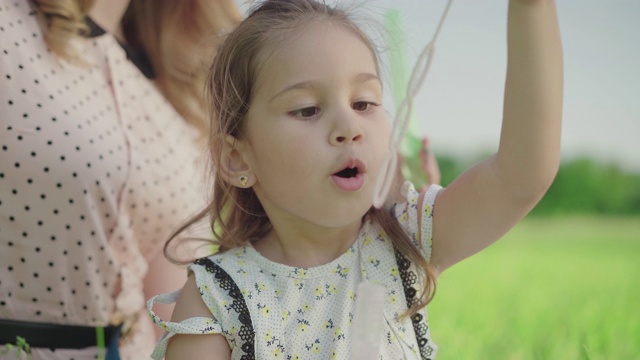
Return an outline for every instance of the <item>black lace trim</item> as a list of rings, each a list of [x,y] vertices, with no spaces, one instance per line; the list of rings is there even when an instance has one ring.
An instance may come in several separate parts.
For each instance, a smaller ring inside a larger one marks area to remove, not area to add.
[[[395,256],[399,271],[400,276],[402,281],[408,308],[418,302],[417,296],[417,291],[413,286],[418,280],[416,273],[410,270],[411,262],[396,249],[395,250]],[[432,357],[434,349],[429,343],[429,339],[427,338],[428,328],[426,320],[422,314],[418,313],[411,317],[412,322],[416,336],[422,360],[432,360]]]
[[[255,333],[249,311],[242,295],[241,291],[231,277],[223,269],[208,258],[203,258],[195,261],[195,264],[204,266],[207,271],[213,274],[218,286],[229,293],[233,301],[230,307],[238,313],[238,318],[241,324],[242,324],[237,334],[242,341],[241,349],[245,354],[241,356],[241,360],[255,360]]]

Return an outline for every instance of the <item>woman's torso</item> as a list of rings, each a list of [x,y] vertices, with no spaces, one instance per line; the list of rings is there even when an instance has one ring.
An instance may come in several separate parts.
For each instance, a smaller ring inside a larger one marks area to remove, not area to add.
[[[0,318],[67,324],[104,325],[119,315],[131,316],[140,312],[145,303],[142,287],[148,261],[160,253],[163,243],[174,228],[204,204],[200,192],[202,181],[195,130],[186,124],[148,79],[128,60],[122,48],[113,37],[106,35],[77,41],[76,45],[88,66],[73,65],[56,57],[46,48],[36,17],[27,1],[3,2],[0,8],[0,214]],[[130,358],[146,357],[153,344],[152,332],[144,316],[140,329],[144,333],[133,337],[133,344],[123,346],[123,354],[136,354]]]

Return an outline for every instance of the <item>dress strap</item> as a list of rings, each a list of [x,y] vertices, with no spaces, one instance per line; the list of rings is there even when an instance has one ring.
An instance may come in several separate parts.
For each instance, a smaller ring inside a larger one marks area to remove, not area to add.
[[[169,339],[176,334],[219,334],[225,336],[232,347],[232,352],[241,351],[240,360],[255,360],[255,333],[249,311],[241,291],[229,274],[217,264],[209,258],[197,259],[188,269],[195,274],[197,286],[205,303],[209,308],[215,318],[207,317],[195,317],[186,319],[178,323],[162,320],[152,310],[154,303],[170,304],[175,303],[178,298],[180,290],[171,293],[154,296],[147,302],[147,310],[155,324],[162,328],[165,332],[160,339],[152,354],[153,359],[160,360],[164,358]],[[211,302],[216,300],[216,295],[213,290],[216,287],[224,291],[230,297],[230,302],[224,306],[226,313],[215,312],[210,306]],[[222,327],[222,323],[226,324],[229,316],[237,316],[237,320],[240,324],[239,330],[230,332]]]
[[[240,347],[244,354],[241,357],[242,360],[255,360],[255,332],[249,310],[243,296],[242,292],[229,274],[209,258],[203,258],[195,261],[195,264],[203,266],[207,272],[212,274],[215,282],[222,290],[226,291],[233,300],[229,307],[229,311],[233,310],[237,315],[241,325],[237,335],[242,342]]]
[[[407,308],[409,308],[418,301],[417,296],[418,291],[414,286],[417,282],[418,277],[411,268],[411,262],[399,251],[394,247],[395,255],[399,271],[400,277],[402,281],[407,304]],[[422,360],[432,360],[435,353],[434,348],[430,342],[427,319],[424,313],[419,312],[411,317],[412,323],[419,348],[421,357]]]

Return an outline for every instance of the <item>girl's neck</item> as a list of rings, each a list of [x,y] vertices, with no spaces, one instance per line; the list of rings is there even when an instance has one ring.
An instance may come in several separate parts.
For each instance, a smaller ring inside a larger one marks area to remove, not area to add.
[[[291,266],[309,268],[324,265],[334,260],[343,254],[356,240],[361,226],[361,221],[344,227],[336,228],[320,228],[312,230],[299,231],[299,229],[278,227],[275,223],[273,230],[265,237],[252,245],[260,254],[271,261]]]
[[[98,24],[102,29],[116,37],[119,41],[124,42],[125,38],[122,29],[121,22],[129,4],[130,0],[96,0],[93,6],[90,10],[88,14],[94,22]]]

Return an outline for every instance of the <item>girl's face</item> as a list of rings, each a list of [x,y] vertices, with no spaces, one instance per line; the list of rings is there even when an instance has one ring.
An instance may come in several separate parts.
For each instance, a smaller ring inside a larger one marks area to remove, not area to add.
[[[335,23],[312,23],[281,43],[261,68],[247,120],[243,152],[255,181],[253,187],[273,224],[282,220],[333,228],[357,224],[372,205],[372,195],[378,171],[388,150],[390,124],[382,105],[382,88],[373,54],[363,41],[354,33]]]

